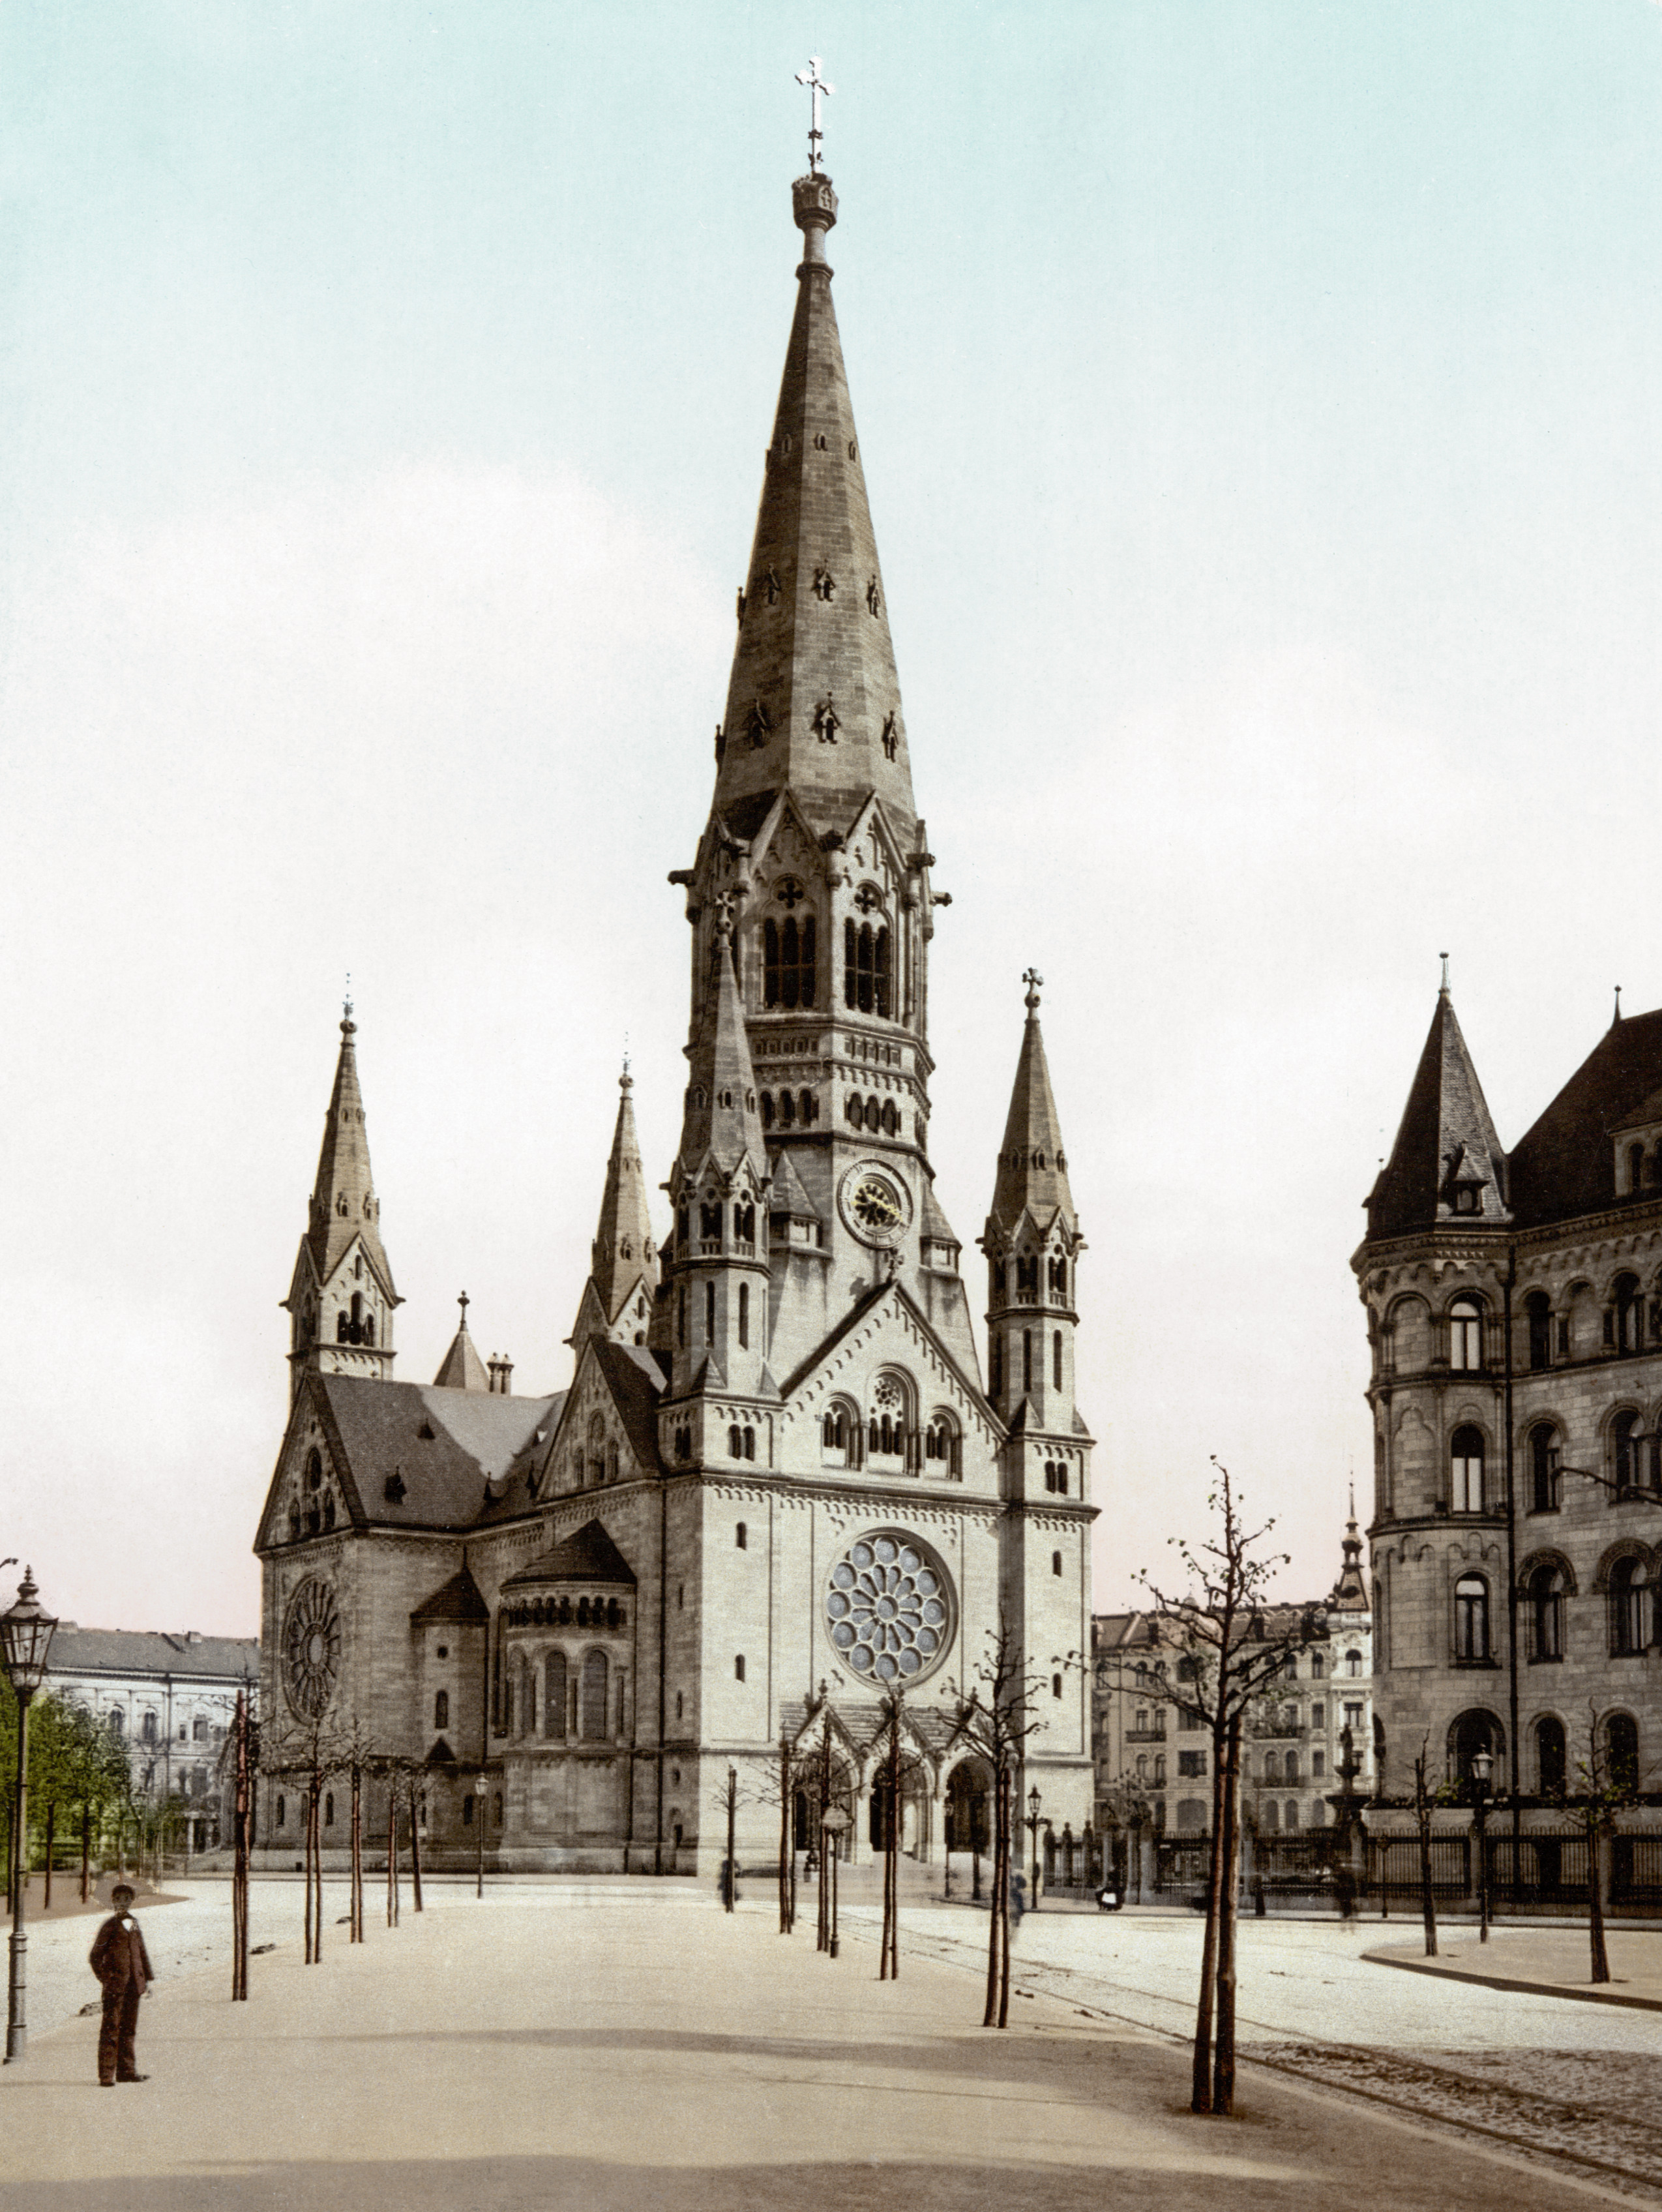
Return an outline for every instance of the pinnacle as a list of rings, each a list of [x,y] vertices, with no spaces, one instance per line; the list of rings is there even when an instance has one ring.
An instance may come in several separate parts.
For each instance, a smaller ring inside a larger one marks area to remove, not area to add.
[[[1470,1215],[1474,1224],[1507,1222],[1506,1160],[1446,983],[1441,990],[1391,1156],[1380,1173],[1368,1201],[1369,1238],[1396,1237]]]
[[[626,1071],[620,1079],[620,1099],[596,1237],[593,1244],[591,1280],[609,1326],[647,1267],[654,1254],[645,1177],[632,1107],[632,1079]]]
[[[682,1172],[692,1173],[707,1156],[730,1173],[747,1154],[760,1182],[767,1181],[767,1169],[751,1059],[732,959],[731,913],[724,913],[714,932],[712,947],[714,988],[706,993],[703,1014],[689,1053],[690,1070],[678,1164]]]
[[[806,235],[798,298],[765,473],[719,751],[716,811],[760,792],[790,787],[817,832],[842,826],[875,790],[903,835],[915,821],[903,717],[881,574],[822,241],[836,208],[828,178],[799,179],[794,192],[797,218]]]
[[[355,1062],[355,1027],[349,1002],[340,1025],[342,1040],[310,1209],[308,1239],[319,1282],[326,1281],[356,1237],[360,1237],[390,1294],[393,1283],[379,1232],[379,1205],[373,1189],[362,1099]]]
[[[1050,1081],[1039,1018],[1038,980],[1030,969],[1023,980],[1028,986],[1024,1031],[998,1164],[989,1227],[1010,1232],[1027,1211],[1041,1227],[1062,1211],[1071,1228],[1077,1227],[1069,1183],[1057,1109]]]

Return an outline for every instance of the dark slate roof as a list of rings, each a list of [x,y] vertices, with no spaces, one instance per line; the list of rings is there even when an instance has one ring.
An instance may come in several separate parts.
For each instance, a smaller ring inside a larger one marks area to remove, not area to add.
[[[1441,992],[1390,1158],[1378,1177],[1368,1200],[1369,1240],[1409,1236],[1452,1220],[1464,1226],[1507,1222],[1507,1164],[1447,989]],[[1458,1166],[1460,1178],[1478,1184],[1478,1211],[1470,1215],[1456,1215],[1452,1195]]]
[[[658,1354],[643,1346],[621,1345],[607,1340],[595,1340],[591,1348],[622,1417],[636,1463],[646,1471],[657,1471],[660,1464],[658,1439],[657,1406],[665,1387],[666,1371]]]
[[[565,1394],[531,1398],[332,1375],[313,1376],[334,1444],[351,1478],[364,1519],[377,1525],[461,1529],[525,1511],[531,1502],[526,1482],[531,1465],[555,1425]],[[385,1480],[396,1473],[403,1479],[403,1497],[388,1498]]]
[[[489,1612],[469,1568],[465,1565],[411,1613],[411,1623],[442,1621],[476,1625],[488,1625]]]
[[[637,1578],[601,1522],[596,1517],[505,1581],[502,1590],[558,1583],[612,1583],[633,1585]]]
[[[49,1650],[48,1686],[52,1674],[95,1672],[114,1675],[161,1675],[258,1679],[259,1645],[257,1638],[229,1638],[155,1632],[90,1629],[67,1621],[59,1623]]]
[[[1512,1157],[1512,1193],[1514,1212],[1520,1223],[1532,1225],[1572,1218],[1616,1205],[1613,1134],[1640,1120],[1640,1111],[1662,1084],[1662,1009],[1614,1022],[1570,1079],[1516,1146]]]

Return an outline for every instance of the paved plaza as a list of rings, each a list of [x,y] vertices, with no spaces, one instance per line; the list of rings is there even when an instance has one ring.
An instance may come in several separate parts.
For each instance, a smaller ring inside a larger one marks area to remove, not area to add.
[[[899,1984],[878,1984],[873,1926],[858,1906],[837,1962],[816,1954],[810,1924],[785,1939],[759,1883],[730,1918],[690,1883],[503,1885],[478,1904],[464,1885],[439,1884],[394,1932],[372,1911],[367,1944],[348,1947],[332,1889],[324,1962],[300,1963],[299,1885],[256,1885],[254,1938],[278,1947],[252,1961],[251,2002],[230,2005],[219,1930],[229,1914],[225,1885],[201,1884],[183,1904],[141,1909],[161,1984],[141,2018],[142,2085],[95,2087],[88,1920],[41,1927],[31,1945],[37,2003],[28,2057],[0,2075],[0,2212],[234,2212],[318,2208],[575,2208],[598,2212],[1022,2205],[1025,2212],[1235,2203],[1316,2212],[1359,2185],[1391,2208],[1511,2205],[1524,2186],[1538,2208],[1583,2203],[1610,2191],[1256,2063],[1244,2066],[1235,2124],[1188,2114],[1186,2057],[1165,2031],[1192,1994],[1198,1927],[1180,1918],[1030,1916],[1019,1932],[1016,2021],[1004,2036],[982,2030],[976,1964],[986,1923],[951,1908],[909,1915]],[[1439,2049],[1461,2019],[1486,2038],[1562,2039],[1653,2065],[1662,2017],[1425,1980],[1364,1961],[1339,1928],[1270,1923],[1243,1930],[1242,2029],[1265,2039],[1357,2025],[1342,2014],[1373,2010],[1397,2048],[1416,2033]]]

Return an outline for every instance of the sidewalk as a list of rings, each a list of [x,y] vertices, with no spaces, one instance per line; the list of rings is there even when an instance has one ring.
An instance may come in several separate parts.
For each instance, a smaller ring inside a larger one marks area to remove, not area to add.
[[[1591,1984],[1590,1938],[1585,1923],[1576,1929],[1492,1929],[1489,1944],[1480,1943],[1476,1928],[1462,1923],[1454,1929],[1438,1929],[1439,1956],[1426,1957],[1422,1934],[1410,1941],[1368,1949],[1362,1955],[1380,1964],[1486,1986],[1651,2010],[1662,2010],[1662,1931],[1637,1930],[1619,1925],[1606,1929],[1606,1948],[1612,1979],[1608,1984]]]
[[[305,1968],[294,1938],[251,1965],[252,2002],[230,2005],[220,1971],[165,1983],[143,2008],[138,2057],[150,2081],[105,2092],[94,2085],[96,2020],[80,2018],[33,2039],[25,2062],[0,2072],[1,2212],[953,2212],[1021,2203],[1024,2212],[1197,2212],[1222,2199],[1281,2212],[1325,2212],[1364,2174],[1390,2173],[1389,2212],[1513,2207],[1526,2185],[1533,2212],[1555,2212],[1604,2193],[1243,2064],[1236,2124],[1191,2117],[1186,2054],[1135,2029],[1089,2020],[1054,1997],[1018,1999],[1006,2034],[981,2030],[979,1977],[905,1954],[898,1984],[878,1984],[870,1932],[852,1930],[835,1964],[815,1954],[811,1923],[781,1938],[772,1904],[749,1900],[730,1917],[703,1897],[647,1885],[434,1893],[428,1911]]]

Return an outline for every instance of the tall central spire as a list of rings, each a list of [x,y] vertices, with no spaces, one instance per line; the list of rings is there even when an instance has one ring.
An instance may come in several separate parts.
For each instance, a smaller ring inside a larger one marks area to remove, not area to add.
[[[749,797],[788,786],[816,830],[844,830],[869,793],[876,791],[903,838],[916,821],[902,713],[884,593],[825,255],[825,235],[836,221],[837,198],[828,176],[810,173],[793,184],[793,215],[804,236],[798,301],[775,415],[721,734],[715,808],[722,815]]]

